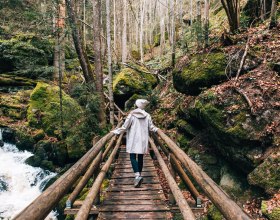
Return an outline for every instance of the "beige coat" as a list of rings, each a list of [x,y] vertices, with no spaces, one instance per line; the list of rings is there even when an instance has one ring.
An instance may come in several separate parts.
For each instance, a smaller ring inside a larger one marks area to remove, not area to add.
[[[150,115],[146,111],[139,108],[137,108],[130,113],[121,127],[112,131],[115,134],[120,134],[125,132],[126,131],[127,132],[127,136],[126,151],[129,153],[144,154],[148,153],[148,147],[149,131],[155,132],[159,129],[158,128],[154,126]]]

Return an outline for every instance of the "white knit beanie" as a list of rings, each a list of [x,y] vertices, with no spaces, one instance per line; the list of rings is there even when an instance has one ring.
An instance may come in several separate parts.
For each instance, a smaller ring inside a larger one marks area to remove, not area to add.
[[[147,100],[143,99],[137,99],[135,103],[135,105],[139,108],[143,110],[144,108],[145,110],[145,108],[149,103]]]

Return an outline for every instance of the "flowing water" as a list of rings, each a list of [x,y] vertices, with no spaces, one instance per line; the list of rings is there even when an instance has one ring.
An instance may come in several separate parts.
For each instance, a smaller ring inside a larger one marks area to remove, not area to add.
[[[10,219],[12,218],[29,204],[39,195],[40,195],[41,191],[50,179],[56,175],[56,174],[42,169],[33,167],[25,164],[25,160],[31,156],[32,156],[32,153],[25,151],[19,151],[14,144],[4,143],[4,147],[0,147],[0,219]],[[54,211],[45,219],[56,219]],[[0,129],[0,140],[2,140],[2,132]]]

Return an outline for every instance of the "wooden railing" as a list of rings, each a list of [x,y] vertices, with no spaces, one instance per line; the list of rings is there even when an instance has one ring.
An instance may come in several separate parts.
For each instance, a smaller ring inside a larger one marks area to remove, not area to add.
[[[58,179],[49,187],[38,197],[29,205],[14,218],[16,220],[35,220],[44,219],[58,203],[62,198],[69,190],[87,168],[100,152],[102,148],[106,143],[110,139],[115,135],[113,133],[109,133],[103,137],[77,162],[65,173]]]
[[[101,160],[104,159],[113,145],[114,134],[110,132],[103,137],[80,159],[68,170],[49,187],[39,196],[30,204],[15,217],[14,216],[14,220],[35,220],[44,219],[52,210],[64,196],[68,193],[70,189],[80,177],[84,172],[85,174],[79,182],[77,186],[68,199],[67,204],[69,207],[73,203],[75,199],[86,184],[88,180],[97,169],[100,165]],[[111,138],[111,140],[107,148],[102,155],[102,149],[105,145]],[[119,119],[117,127],[121,126],[122,116],[117,119]]]
[[[189,156],[168,137],[160,128],[157,132],[158,135],[163,141],[167,146],[170,151],[173,155],[170,157],[175,161],[179,162],[186,168],[193,178],[204,192],[219,210],[223,215],[226,219],[235,220],[247,220],[251,219],[223,190],[194,162]],[[198,196],[196,192],[192,188],[192,195]],[[173,193],[178,204],[179,197],[176,199],[176,195]],[[177,169],[183,171],[178,165]],[[187,209],[188,209],[187,205],[183,205]],[[182,213],[183,209],[179,206]],[[170,188],[173,186],[169,184]],[[161,157],[158,153],[157,156]],[[175,165],[176,167],[176,163],[172,163]],[[187,219],[184,215],[184,219]],[[168,152],[166,149],[164,151]],[[175,188],[172,190],[176,190]],[[155,149],[155,147],[152,148]]]

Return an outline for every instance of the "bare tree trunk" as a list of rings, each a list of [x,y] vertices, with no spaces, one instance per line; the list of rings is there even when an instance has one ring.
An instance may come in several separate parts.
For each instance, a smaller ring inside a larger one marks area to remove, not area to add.
[[[277,0],[272,0],[271,8],[270,21],[269,29],[271,29],[277,26]]]
[[[153,1],[150,1],[149,4],[149,27],[147,31],[149,34],[149,45],[151,46],[153,43],[152,35],[153,35],[152,15],[152,5]]]
[[[162,4],[160,7],[160,18],[161,16],[160,21],[160,36],[161,34],[160,41],[160,54],[162,55],[164,54],[165,42],[165,19],[163,15],[164,14],[164,10]]]
[[[170,4],[171,10],[171,42],[172,50],[171,61],[172,59],[171,66],[174,67],[175,67],[175,33],[176,35],[175,30],[175,7],[174,0],[171,0]]]
[[[106,18],[107,36],[107,45],[108,63],[108,71],[109,83],[108,88],[109,92],[110,112],[110,122],[113,127],[114,125],[114,108],[113,89],[113,83],[111,65],[112,61],[111,50],[111,38],[110,15],[110,0],[106,0]]]
[[[86,0],[83,0],[83,42],[86,46]]]
[[[143,43],[143,32],[144,32],[143,28],[144,22],[145,10],[146,0],[142,0],[141,3],[142,4],[141,7],[141,13],[140,18],[141,16],[140,23],[140,48],[141,60],[142,64],[144,62],[144,58]]]
[[[190,3],[190,23],[192,26],[193,22],[193,0],[191,0]]]
[[[65,44],[65,0],[60,0],[57,6],[57,16],[55,22],[55,31],[56,35],[54,53],[54,80],[57,81],[59,77],[59,67],[60,69],[62,74],[64,73],[65,69],[65,48],[64,50]]]
[[[87,83],[91,83],[94,81],[93,78],[93,72],[90,65],[88,58],[84,50],[84,47],[81,40],[81,35],[77,26],[76,14],[74,9],[73,2],[72,0],[66,0],[66,4],[69,18],[69,23],[71,27],[72,31],[72,35],[74,43],[75,48],[78,55],[78,56],[83,73],[85,80]]]
[[[199,0],[195,3],[197,3],[196,8],[196,26],[197,42],[197,49],[200,50],[201,48],[202,35],[201,31],[202,33],[201,22],[201,4],[200,0]]]
[[[203,17],[205,17],[204,24],[204,48],[207,48],[209,45],[209,0],[205,0],[205,5],[204,12],[205,16]]]
[[[230,29],[231,32],[234,33],[238,30],[240,21],[239,22],[240,14],[240,4],[239,0],[221,0],[221,2],[226,12],[228,18]]]
[[[125,63],[127,58],[127,0],[123,0],[123,24],[122,41],[122,62]]]
[[[102,64],[101,55],[101,50],[102,48],[100,36],[101,30],[101,25],[100,21],[101,19],[101,15],[100,10],[101,12],[101,7],[100,0],[93,0],[93,16],[94,14],[93,21],[93,28],[94,30],[93,34],[94,40],[93,44],[94,50],[95,56],[94,54],[95,68],[96,86],[96,90],[99,96],[101,102],[100,103],[100,107],[98,117],[101,124],[101,127],[104,127],[106,123],[105,118],[105,113],[104,111],[105,107],[104,103],[103,84]]]
[[[116,9],[116,0],[114,0],[113,3],[113,13],[114,25],[113,29],[114,33],[113,34],[114,37],[113,40],[114,38],[113,42],[113,46],[115,53],[116,53],[117,49],[117,25],[116,12],[117,14]],[[117,54],[116,54],[115,54],[114,58],[114,62],[117,63]]]

